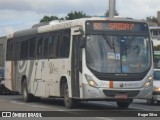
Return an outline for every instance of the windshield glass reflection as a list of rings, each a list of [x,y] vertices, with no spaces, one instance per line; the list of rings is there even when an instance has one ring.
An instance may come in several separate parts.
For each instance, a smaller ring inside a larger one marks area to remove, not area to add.
[[[150,53],[149,40],[147,37],[141,36],[117,36],[97,35],[89,35],[87,36],[86,53],[86,58],[88,67],[97,72],[104,73],[137,73],[146,71],[150,66]]]

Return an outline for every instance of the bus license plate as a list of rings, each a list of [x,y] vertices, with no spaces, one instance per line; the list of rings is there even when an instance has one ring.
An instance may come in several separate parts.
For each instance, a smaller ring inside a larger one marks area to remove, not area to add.
[[[128,95],[126,94],[116,94],[115,97],[117,99],[127,99],[128,97]]]

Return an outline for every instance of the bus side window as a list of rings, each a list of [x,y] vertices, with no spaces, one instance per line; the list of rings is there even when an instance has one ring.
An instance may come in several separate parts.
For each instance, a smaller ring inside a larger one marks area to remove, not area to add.
[[[19,60],[19,56],[20,50],[19,52],[20,48],[20,42],[16,41],[18,42],[14,42],[13,47],[13,60]]]
[[[31,37],[29,41],[29,59],[35,59],[35,55],[36,45],[36,37]]]
[[[4,65],[3,64],[2,58],[3,59],[4,58],[3,55],[4,51],[3,50],[3,44],[0,44],[0,66]]]
[[[70,32],[71,34],[70,29],[66,29],[68,30],[63,30],[62,33],[62,37],[60,41],[60,58],[68,58],[69,57],[70,45]]]
[[[42,58],[43,52],[43,36],[41,34],[37,39],[37,58]]]
[[[55,36],[49,36],[48,39],[48,44],[49,54],[49,58],[53,58],[54,56],[53,52],[54,54],[54,42]]]
[[[21,60],[26,59],[28,59],[28,48],[29,42],[26,38],[25,40],[21,41],[21,47],[20,54],[20,58]],[[23,37],[22,39],[24,39]]]
[[[46,36],[48,37],[44,37],[44,42],[43,53],[43,57],[44,59],[48,58],[48,52],[49,48],[48,50],[49,41],[49,37],[51,36]]]
[[[10,41],[13,39],[9,40],[8,39],[7,46],[7,53],[6,60],[12,60],[13,48],[13,42]]]

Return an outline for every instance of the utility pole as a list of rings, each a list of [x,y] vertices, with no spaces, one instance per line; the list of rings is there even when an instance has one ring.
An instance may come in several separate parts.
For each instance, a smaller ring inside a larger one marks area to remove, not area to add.
[[[116,4],[116,0],[109,0],[109,16],[110,18],[114,18],[115,14],[115,10],[116,12],[115,8]]]

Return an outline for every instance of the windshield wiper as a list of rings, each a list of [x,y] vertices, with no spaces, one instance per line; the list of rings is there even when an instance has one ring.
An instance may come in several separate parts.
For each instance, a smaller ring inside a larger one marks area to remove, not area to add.
[[[111,49],[114,49],[114,45],[112,44],[110,40],[109,41],[107,37],[104,33],[103,38],[104,38]]]

